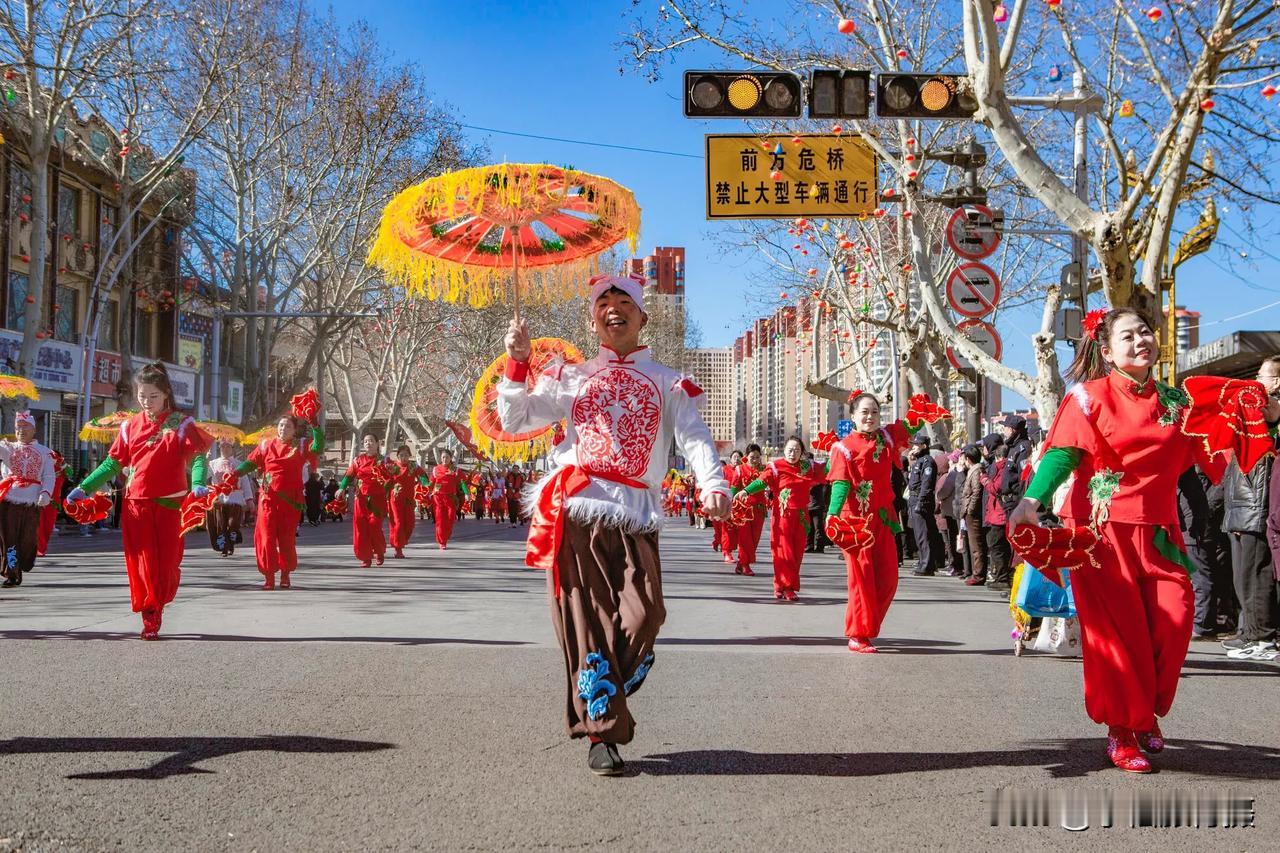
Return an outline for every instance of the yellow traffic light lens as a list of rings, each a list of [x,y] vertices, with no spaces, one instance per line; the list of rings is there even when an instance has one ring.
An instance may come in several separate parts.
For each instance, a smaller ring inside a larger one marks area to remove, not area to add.
[[[920,92],[920,101],[925,110],[936,112],[944,110],[950,103],[954,93],[953,85],[943,78],[934,77],[925,82]]]
[[[762,92],[762,88],[758,80],[753,77],[746,76],[734,79],[728,86],[728,99],[731,106],[737,110],[744,111],[752,109],[759,103]]]

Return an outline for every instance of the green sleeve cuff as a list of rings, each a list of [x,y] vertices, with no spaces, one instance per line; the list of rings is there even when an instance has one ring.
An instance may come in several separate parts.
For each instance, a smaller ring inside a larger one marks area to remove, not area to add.
[[[325,446],[324,431],[318,426],[311,426],[311,447],[310,449],[313,454],[319,454],[325,451]]]
[[[839,480],[832,484],[829,504],[827,510],[827,515],[837,515],[842,509],[846,502],[848,494],[851,490],[851,483],[846,480]]]
[[[1055,447],[1049,449],[1042,458],[1031,481],[1026,490],[1025,496],[1037,500],[1042,507],[1050,506],[1055,492],[1079,465],[1083,456],[1083,451],[1073,447]]]
[[[120,474],[122,467],[114,458],[108,456],[102,463],[81,482],[79,487],[87,494],[92,494],[96,492],[105,484]]]
[[[202,453],[195,456],[192,463],[191,472],[191,476],[192,486],[205,486],[207,481],[208,471],[208,461],[205,455]]]
[[[350,483],[350,476],[344,476],[338,483],[339,490],[345,491],[349,487]]]
[[[239,465],[235,470],[236,476],[243,476],[255,470],[257,466],[254,462],[246,460]]]
[[[922,419],[917,425],[913,426],[910,425],[903,419],[902,424],[907,433],[911,436],[913,436],[923,429],[927,425]]]
[[[428,475],[424,474],[418,477],[417,480],[422,486],[430,488],[431,483]]]
[[[761,479],[756,479],[742,489],[744,491],[749,495],[753,495],[762,492],[767,488],[767,484]]]

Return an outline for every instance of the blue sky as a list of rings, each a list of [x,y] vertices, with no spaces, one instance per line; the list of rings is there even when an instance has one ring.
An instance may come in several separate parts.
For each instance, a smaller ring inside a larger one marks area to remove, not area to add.
[[[629,2],[570,3],[475,0],[466,3],[340,0],[332,5],[340,20],[367,19],[396,58],[419,63],[434,94],[454,107],[464,123],[475,126],[700,155],[705,133],[734,133],[746,126],[734,121],[698,122],[681,116],[680,69],[728,65],[712,52],[688,52],[655,84],[632,72],[619,46]],[[748,301],[753,269],[741,259],[725,259],[711,237],[715,226],[705,221],[703,162],[695,159],[584,146],[468,130],[469,135],[486,142],[495,161],[559,163],[607,176],[633,189],[644,211],[640,255],[657,245],[684,245],[687,249],[687,304],[709,347],[730,344],[750,318],[770,309]],[[1202,312],[1202,342],[1236,329],[1280,329],[1280,305],[1236,321],[1216,322],[1280,299],[1280,248],[1270,258],[1254,250],[1231,270],[1225,245],[1184,265],[1179,272],[1179,302]],[[1032,313],[1014,314],[1002,326],[1007,361],[1022,368],[1030,365],[1030,347],[1021,337],[1030,334],[1039,318]],[[1218,200],[1226,209],[1223,237],[1228,239],[1236,213],[1228,200]],[[1275,211],[1264,216],[1280,222]]]

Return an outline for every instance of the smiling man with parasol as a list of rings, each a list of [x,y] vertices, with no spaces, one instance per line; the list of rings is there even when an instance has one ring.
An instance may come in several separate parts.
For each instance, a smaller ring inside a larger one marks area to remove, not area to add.
[[[590,326],[601,342],[599,353],[586,363],[556,366],[542,373],[531,391],[527,382],[531,344],[526,323],[514,318],[505,340],[509,362],[499,387],[498,410],[506,431],[519,432],[566,418],[566,438],[552,450],[553,473],[535,486],[529,496],[533,512],[526,561],[532,567],[548,569],[552,617],[566,660],[566,722],[571,737],[589,737],[588,767],[598,775],[619,775],[625,767],[615,745],[631,741],[635,726],[628,698],[640,687],[654,663],[653,645],[664,619],[657,531],[662,524],[661,487],[673,442],[696,474],[706,514],[715,519],[728,516],[730,495],[710,432],[696,405],[703,391],[676,371],[655,362],[638,340],[647,321],[641,284],[631,277],[597,276],[590,281]]]

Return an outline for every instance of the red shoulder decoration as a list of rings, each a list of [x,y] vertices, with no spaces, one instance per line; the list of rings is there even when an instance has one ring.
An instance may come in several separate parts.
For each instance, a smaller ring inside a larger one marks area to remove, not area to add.
[[[1012,549],[1030,565],[1035,567],[1053,582],[1061,586],[1059,571],[1100,567],[1093,553],[1098,541],[1097,533],[1091,527],[1045,528],[1033,525],[1018,525],[1010,530],[1009,539]]]
[[[684,378],[680,380],[679,385],[690,398],[695,398],[703,394],[703,390],[689,378]]]
[[[914,428],[923,424],[933,424],[940,420],[952,418],[952,414],[945,408],[935,403],[925,394],[917,394],[910,397],[904,419],[908,426]]]
[[[814,449],[826,452],[830,451],[839,439],[834,432],[819,432],[814,440],[812,445]]]
[[[1247,473],[1262,459],[1276,451],[1267,427],[1263,410],[1267,403],[1267,392],[1260,382],[1209,376],[1197,376],[1184,379],[1183,387],[1189,399],[1189,407],[1181,428],[1185,435],[1201,439],[1206,453],[1210,458],[1233,451],[1241,470]]]
[[[291,409],[293,415],[314,424],[320,408],[320,401],[316,388],[312,388],[291,398]]]

